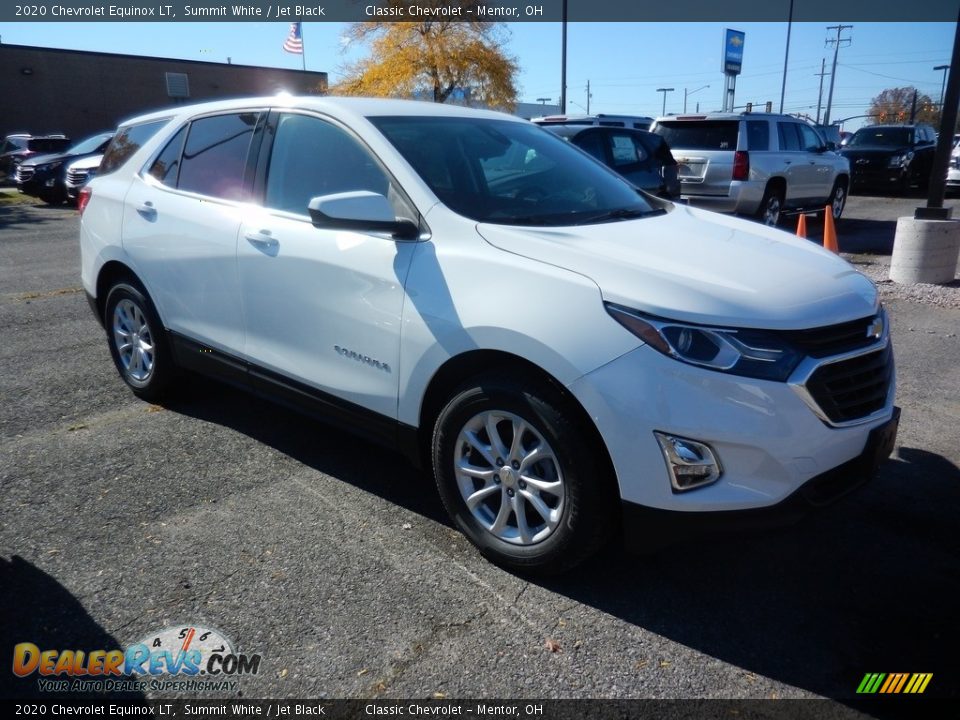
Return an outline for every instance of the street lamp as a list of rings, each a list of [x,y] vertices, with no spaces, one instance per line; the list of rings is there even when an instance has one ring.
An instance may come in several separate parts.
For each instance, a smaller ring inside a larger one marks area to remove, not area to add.
[[[542,97],[535,99],[542,105],[543,105],[552,100],[552,98],[549,98]]]
[[[693,94],[703,89],[711,88],[709,84],[688,92],[688,90],[684,87],[684,99],[683,112],[686,113],[687,111],[687,100],[688,96]]]
[[[951,65],[938,65],[933,68],[934,71],[943,71],[943,75],[941,91],[940,102],[939,103],[941,114],[943,110],[943,102],[944,94],[947,72]]]
[[[663,100],[662,111],[661,115],[665,115],[665,107],[666,93],[674,91],[674,88],[659,88],[655,91],[663,93]]]

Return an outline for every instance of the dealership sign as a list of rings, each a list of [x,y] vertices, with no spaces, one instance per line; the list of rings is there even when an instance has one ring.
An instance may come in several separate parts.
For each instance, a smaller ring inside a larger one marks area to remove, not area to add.
[[[725,74],[732,75],[740,74],[742,65],[743,52],[745,32],[729,29],[725,29],[724,34],[724,40],[722,60],[722,69]]]

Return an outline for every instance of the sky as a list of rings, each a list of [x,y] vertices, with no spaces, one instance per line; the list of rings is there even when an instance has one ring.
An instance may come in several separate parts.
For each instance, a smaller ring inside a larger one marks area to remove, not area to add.
[[[590,112],[658,116],[665,98],[656,88],[672,87],[675,91],[666,94],[666,113],[682,113],[685,88],[689,112],[721,109],[724,80],[720,65],[724,27],[745,31],[743,70],[737,81],[735,101],[738,106],[750,101],[761,109],[768,99],[779,110],[788,23],[569,23],[567,63],[568,113],[584,113],[588,104],[586,86],[591,86]],[[883,23],[837,21],[792,24],[784,112],[816,115],[822,59],[829,74],[834,50],[824,42],[837,34],[826,25],[853,24],[841,36],[847,40],[839,51],[831,116],[834,121],[866,113],[871,99],[885,88],[913,85],[939,103],[944,71],[933,71],[934,66],[949,64],[955,27],[953,23]],[[290,23],[182,23],[41,23],[0,23],[0,39],[3,43],[189,59],[299,69],[303,60],[281,50]],[[544,22],[506,24],[507,51],[519,62],[519,100],[532,103],[543,97],[559,102],[561,78],[561,24]],[[344,23],[304,23],[306,69],[327,72],[331,83],[337,82],[347,62],[365,55],[365,47],[344,43]],[[844,129],[854,130],[864,122],[858,118],[844,122]],[[823,82],[822,107],[826,108],[830,75]]]

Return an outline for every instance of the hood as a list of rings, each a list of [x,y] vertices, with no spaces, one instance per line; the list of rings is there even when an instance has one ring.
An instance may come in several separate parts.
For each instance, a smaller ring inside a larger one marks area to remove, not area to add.
[[[476,227],[481,236],[497,248],[579,273],[598,283],[603,299],[667,319],[732,327],[775,329],[804,329],[840,323],[869,316],[876,311],[878,296],[874,284],[841,258],[804,239],[751,222],[675,204],[665,215],[596,225],[558,228],[534,228],[481,224]]]
[[[846,146],[841,150],[841,154],[846,157],[857,157],[886,156],[901,155],[911,151],[909,146],[898,147],[886,146],[876,146],[864,145],[854,147]]]
[[[76,160],[70,163],[67,170],[86,170],[98,168],[103,158],[102,152],[97,154],[93,155]]]

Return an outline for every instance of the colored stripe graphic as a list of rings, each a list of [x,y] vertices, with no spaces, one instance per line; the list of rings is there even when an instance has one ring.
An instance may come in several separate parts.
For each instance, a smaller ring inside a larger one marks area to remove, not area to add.
[[[856,691],[859,694],[901,694],[922,694],[926,689],[932,678],[932,673],[866,673]]]

